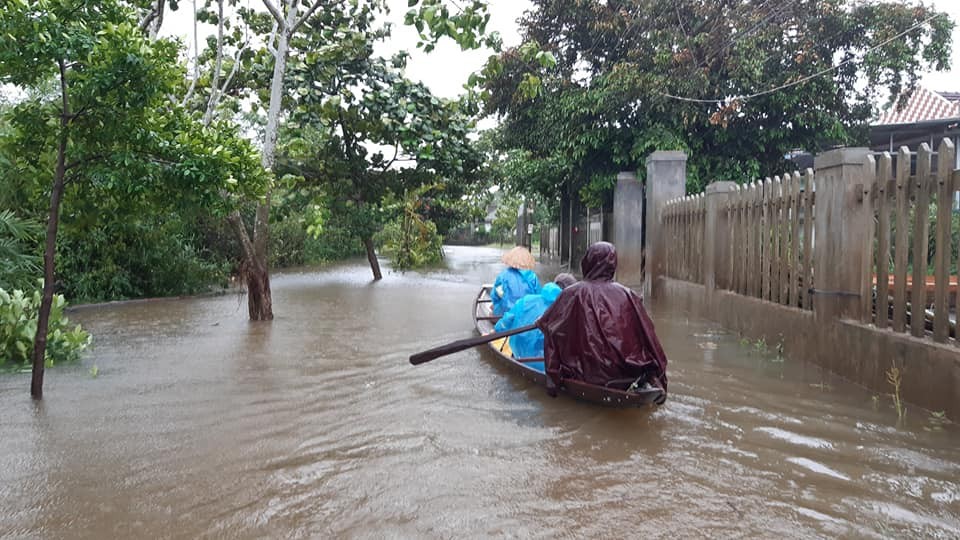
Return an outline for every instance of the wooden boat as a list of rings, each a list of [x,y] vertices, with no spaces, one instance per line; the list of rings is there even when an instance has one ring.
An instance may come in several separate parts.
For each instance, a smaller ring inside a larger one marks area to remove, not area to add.
[[[576,399],[604,406],[620,408],[646,407],[658,402],[662,402],[665,393],[660,388],[651,388],[627,390],[632,381],[624,381],[618,385],[600,386],[567,379],[559,389],[559,393],[566,394]],[[546,386],[546,377],[543,358],[515,358],[509,352],[507,337],[486,344],[499,362],[517,373],[541,386]],[[492,285],[483,285],[474,302],[473,312],[476,328],[481,334],[487,334],[494,331],[494,326],[499,318],[493,315],[489,292]]]

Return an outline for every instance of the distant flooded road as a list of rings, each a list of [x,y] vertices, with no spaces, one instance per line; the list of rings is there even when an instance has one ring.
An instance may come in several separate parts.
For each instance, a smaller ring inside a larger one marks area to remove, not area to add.
[[[96,342],[81,364],[48,370],[44,400],[37,405],[29,399],[29,375],[0,375],[0,538],[281,538],[644,537],[960,537],[960,430],[919,409],[899,422],[887,396],[875,396],[799,360],[778,361],[776,353],[722,332],[716,325],[652,306],[653,317],[669,358],[670,397],[657,411],[608,410],[557,397],[508,374],[476,349],[414,367],[406,362],[409,354],[473,334],[469,308],[481,282],[491,282],[501,267],[496,249],[448,247],[445,268],[430,272],[393,274],[374,284],[365,262],[274,275],[275,322],[248,323],[245,299],[236,295],[85,308],[70,315],[94,334]]]

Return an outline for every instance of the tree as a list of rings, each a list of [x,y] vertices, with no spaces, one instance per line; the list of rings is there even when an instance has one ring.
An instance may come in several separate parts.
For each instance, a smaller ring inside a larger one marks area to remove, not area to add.
[[[515,177],[521,189],[534,189],[553,196],[568,187],[590,200],[610,191],[616,170],[635,168],[654,149],[674,149],[688,151],[688,188],[698,190],[709,180],[748,180],[763,174],[781,173],[787,166],[784,156],[795,149],[815,151],[838,144],[853,144],[865,141],[865,125],[883,92],[893,101],[907,97],[924,69],[945,69],[949,60],[951,20],[923,6],[896,2],[850,4],[840,0],[801,2],[674,0],[571,1],[535,0],[536,7],[522,21],[527,44],[503,53],[490,62],[479,82],[485,86],[488,112],[505,115],[504,138],[514,148],[527,152],[524,159],[530,174]],[[554,68],[538,69],[523,47],[552,53],[558,61]],[[535,73],[538,85],[530,86],[531,73]]]
[[[50,311],[54,299],[56,247],[61,205],[66,189],[94,189],[104,194],[122,192],[131,203],[156,197],[187,196],[212,203],[223,190],[253,194],[259,174],[248,166],[253,151],[229,130],[204,130],[167,100],[183,77],[176,62],[177,44],[167,40],[149,41],[139,28],[130,7],[120,1],[44,0],[29,2],[18,0],[8,3],[0,17],[0,81],[36,90],[6,113],[11,127],[0,142],[11,173],[27,179],[51,178],[43,264],[45,275],[34,343],[31,395],[41,398]]]
[[[445,180],[466,181],[480,161],[466,137],[471,123],[462,102],[436,98],[421,84],[404,79],[400,73],[406,60],[402,54],[390,60],[373,57],[373,41],[382,34],[358,28],[335,44],[320,47],[292,72],[296,80],[309,82],[298,87],[295,112],[292,117],[298,126],[308,126],[322,136],[317,145],[300,145],[310,151],[292,159],[292,164],[312,182],[322,184],[336,218],[349,224],[350,228],[364,244],[374,279],[382,277],[374,249],[374,236],[382,228],[385,215],[380,208],[381,198],[390,193],[402,198],[405,190]],[[400,163],[410,164],[403,168],[395,168]]]
[[[520,203],[520,199],[516,197],[503,195],[498,202],[494,221],[492,224],[492,233],[497,237],[501,247],[506,237],[512,236],[517,226],[517,220],[519,213]]]
[[[299,65],[315,52],[304,47],[332,47],[339,37],[349,34],[356,24],[364,24],[371,14],[384,9],[385,3],[381,0],[343,2],[335,0],[283,0],[279,2],[262,0],[269,15],[265,20],[261,13],[248,9],[239,9],[238,13],[249,29],[265,38],[267,55],[243,52],[247,45],[238,48],[223,87],[218,88],[226,45],[239,43],[238,33],[224,37],[224,0],[217,0],[217,15],[204,15],[209,20],[215,20],[218,26],[210,88],[211,96],[206,109],[208,117],[218,104],[218,96],[226,92],[240,62],[255,58],[246,82],[252,86],[264,68],[269,66],[269,94],[259,96],[259,102],[267,103],[261,155],[264,169],[273,174],[276,160],[277,137],[292,97],[287,64]],[[256,207],[253,226],[248,230],[239,211],[230,215],[229,220],[240,241],[243,254],[243,270],[248,292],[248,312],[251,320],[268,320],[273,318],[272,301],[269,281],[268,244],[272,190],[268,191]],[[406,22],[417,26],[423,38],[422,46],[428,49],[445,36],[453,39],[465,48],[474,48],[484,43],[496,43],[496,36],[480,39],[489,17],[485,12],[485,2],[475,0],[452,12],[442,0],[410,0]],[[371,261],[375,276],[380,275],[373,255]],[[297,91],[310,90],[302,79]],[[371,242],[367,250],[370,257],[373,249]],[[373,234],[364,234],[369,240]]]

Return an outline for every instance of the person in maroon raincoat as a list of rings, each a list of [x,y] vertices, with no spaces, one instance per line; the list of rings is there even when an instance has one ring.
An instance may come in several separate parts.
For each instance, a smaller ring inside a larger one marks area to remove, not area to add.
[[[667,359],[657,337],[651,320],[643,307],[641,297],[632,290],[613,281],[617,263],[616,249],[609,242],[598,242],[589,247],[581,262],[583,280],[566,288],[536,324],[545,336],[545,360],[548,392],[553,396],[566,378],[603,386],[608,385],[623,389],[634,383],[638,388],[648,384],[663,389],[666,395],[667,383],[666,369]]]

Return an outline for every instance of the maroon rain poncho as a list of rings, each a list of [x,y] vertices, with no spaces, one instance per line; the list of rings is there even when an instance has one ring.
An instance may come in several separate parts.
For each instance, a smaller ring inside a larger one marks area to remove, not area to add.
[[[655,333],[653,325],[642,304],[641,298],[632,290],[613,281],[617,260],[615,246],[606,242],[599,242],[590,246],[581,263],[583,280],[565,289],[551,307],[542,315],[537,324],[545,336],[545,358],[548,391],[553,395],[564,379],[572,379],[602,386],[612,383],[622,390],[634,380],[640,385],[646,382],[667,391],[666,367],[667,359]]]

